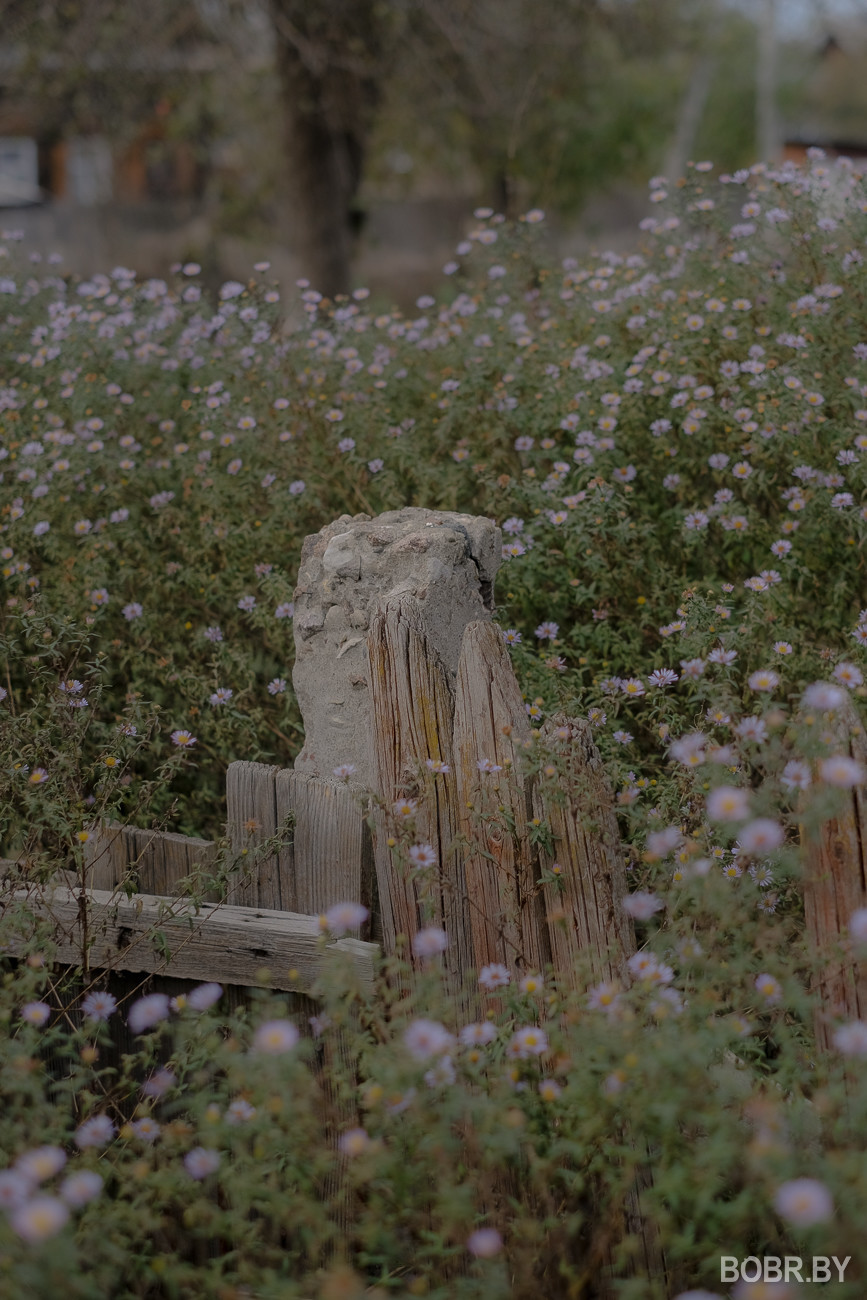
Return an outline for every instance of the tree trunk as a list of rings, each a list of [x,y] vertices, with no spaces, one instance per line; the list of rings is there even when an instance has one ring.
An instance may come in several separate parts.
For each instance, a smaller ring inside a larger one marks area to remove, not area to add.
[[[353,206],[362,177],[371,118],[378,101],[383,35],[375,0],[270,0],[270,14],[276,42],[275,56],[283,109],[287,171],[291,189],[290,236],[300,259],[302,272],[314,288],[329,298],[349,291],[356,219]]]

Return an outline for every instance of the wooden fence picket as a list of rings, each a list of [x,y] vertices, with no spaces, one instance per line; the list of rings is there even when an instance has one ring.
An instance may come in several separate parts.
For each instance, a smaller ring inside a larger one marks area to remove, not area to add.
[[[541,783],[533,787],[533,809],[551,834],[551,846],[540,849],[541,864],[549,870],[557,863],[559,888],[552,882],[545,887],[546,919],[554,969],[561,986],[574,980],[580,958],[588,958],[593,979],[626,983],[626,962],[636,947],[633,926],[622,905],[628,891],[625,865],[610,785],[587,723],[558,713],[541,728],[541,740],[559,771],[556,790],[545,791]],[[632,1275],[664,1277],[666,1266],[656,1227],[646,1214],[646,1196],[653,1183],[649,1161],[636,1167],[633,1185],[626,1191],[620,1214],[597,1230],[598,1271],[593,1284],[598,1300],[614,1300],[614,1253],[621,1238],[628,1233],[637,1240],[637,1255],[629,1267]],[[628,1134],[620,1135],[631,1146],[636,1146]]]
[[[229,886],[227,901],[238,906],[288,908],[292,887],[292,848],[253,862],[253,850],[264,840],[274,835],[278,825],[275,785],[279,767],[243,761],[229,763],[226,776],[227,830],[233,854],[239,856],[246,853],[250,861],[242,864]]]
[[[111,824],[94,832],[84,846],[84,864],[89,887],[98,890],[113,890],[123,884],[132,884],[137,892],[156,895],[176,895],[180,880],[200,871],[206,873],[212,869],[216,855],[216,842],[166,832]],[[205,896],[208,901],[215,901],[215,894],[211,891]]]
[[[499,630],[487,622],[473,622],[464,631],[457,677],[453,743],[459,811],[466,848],[465,872],[476,969],[495,962],[526,973],[543,971],[551,956],[538,884],[537,851],[530,838],[530,794],[520,770],[520,758],[531,737],[522,696]],[[479,762],[489,762],[495,770],[480,771]]]
[[[835,1022],[841,1019],[867,1021],[867,963],[852,954],[848,928],[853,911],[867,907],[867,791],[863,785],[844,792],[841,814],[828,820],[813,838],[801,829],[806,851],[804,886],[805,922],[813,951],[823,963],[815,982],[822,1004],[814,1022],[818,1044],[830,1051]],[[840,750],[867,768],[867,739],[853,706],[848,702],[837,718],[836,730],[840,741]]]
[[[560,891],[552,883],[546,887],[547,923],[553,963],[560,979],[568,979],[578,957],[589,955],[596,980],[624,980],[626,959],[636,950],[632,924],[622,905],[628,891],[624,858],[614,808],[613,795],[587,722],[557,714],[542,727],[542,740],[560,760],[563,768],[558,783],[560,797],[544,796],[537,785],[533,793],[534,810],[552,832],[553,850],[542,850],[542,863],[549,869],[558,863]]]
[[[374,812],[375,840],[374,848],[385,949],[393,952],[398,934],[410,939],[425,923],[444,927],[450,941],[443,964],[460,987],[473,965],[472,933],[466,904],[467,888],[462,857],[458,850],[457,790],[451,744],[455,697],[446,669],[429,643],[417,601],[407,596],[387,604],[372,620],[369,636],[370,678],[373,725],[372,738],[378,792],[385,806]],[[436,857],[436,872],[422,878],[431,881],[428,899],[431,912],[425,917],[419,884],[411,869],[398,871],[389,842],[393,805],[402,798],[418,801],[414,819],[416,842],[429,844]],[[449,770],[436,776],[426,771],[427,760],[443,762]]]
[[[244,900],[247,908],[272,907],[304,913],[319,932],[319,917],[337,902],[361,902],[371,910],[375,906],[371,835],[355,792],[347,785],[263,764],[241,761],[230,764],[227,775],[227,812],[229,832],[235,853],[258,846],[294,815],[290,842],[269,857],[252,862],[230,889],[230,897]],[[323,1092],[322,1117],[327,1140],[336,1149],[341,1131],[360,1123],[356,1100],[343,1094],[337,1079],[354,1075],[355,1066],[343,1026],[338,1026],[324,1038],[316,1074]],[[349,1158],[337,1149],[334,1164],[323,1180],[322,1195],[333,1207],[341,1232],[349,1232],[351,1208],[346,1172]],[[371,971],[378,946],[363,941],[371,931],[370,920],[358,931],[364,938],[339,940],[336,946],[357,959],[370,955]]]
[[[251,865],[240,868],[228,891],[230,903],[294,911],[319,916],[339,902],[360,902],[371,910],[375,907],[372,843],[357,792],[351,786],[264,764],[236,760],[227,771],[227,807],[228,831],[235,855],[247,849]],[[286,822],[290,813],[293,821],[288,842],[276,853],[252,863],[252,851]],[[370,926],[360,932],[367,938]]]
[[[279,771],[276,780],[277,813],[281,820],[290,811],[294,814],[293,845],[293,897],[295,910],[318,915],[339,902],[359,902],[373,911],[375,907],[373,850],[370,832],[364,815],[367,801],[353,786],[324,780],[288,769]],[[367,935],[368,929],[363,927],[361,933]]]

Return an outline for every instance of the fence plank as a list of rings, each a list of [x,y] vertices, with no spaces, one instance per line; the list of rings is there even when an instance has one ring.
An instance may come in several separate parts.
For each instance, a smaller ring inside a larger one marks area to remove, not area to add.
[[[291,812],[295,815],[291,843],[275,855],[251,865],[245,877],[234,885],[231,897],[252,905],[296,911],[313,919],[339,901],[360,901],[371,910],[374,906],[372,853],[369,830],[353,792],[345,784],[257,763],[234,762],[227,773],[227,803],[229,830],[234,850],[251,849],[273,833]],[[360,1122],[354,1102],[342,1093],[338,1080],[354,1071],[345,1032],[341,1028],[325,1038],[317,1074],[324,1093],[323,1119],[329,1139],[336,1148],[340,1132]],[[334,1167],[326,1176],[323,1187],[344,1233],[350,1230],[350,1198],[345,1174],[348,1157],[337,1149]],[[366,938],[370,931],[369,921],[360,933]]]
[[[92,888],[111,890],[121,884],[131,880],[136,884],[136,868],[134,864],[134,854],[131,863],[129,838],[124,827],[117,824],[109,824],[92,831],[90,839],[84,845],[83,854],[87,885]]]
[[[801,835],[805,848],[804,903],[807,932],[814,952],[823,964],[815,982],[823,1004],[816,1015],[815,1030],[819,1045],[830,1050],[835,1020],[867,1020],[867,965],[853,955],[839,959],[838,948],[849,949],[848,926],[853,911],[867,907],[867,790],[861,785],[842,793],[843,807],[839,815],[824,823],[818,836],[810,838],[802,828]],[[862,724],[851,703],[847,701],[837,720],[836,729],[840,741],[839,752],[846,753],[867,768],[867,742]]]
[[[79,890],[59,885],[39,892],[24,888],[11,891],[8,901],[25,900],[35,916],[51,919],[56,928],[57,961],[81,965],[83,949],[88,948],[88,968],[169,974],[178,978],[247,986],[259,984],[283,990],[306,990],[321,971],[324,956],[318,942],[321,932],[317,917],[236,906],[206,904],[197,910],[194,904],[180,899],[168,905],[164,897],[141,894],[126,898],[106,890],[87,890],[87,930],[83,929]],[[366,990],[372,989],[377,945],[344,937],[326,947],[349,955]],[[16,942],[13,936],[9,951],[15,956]],[[269,977],[260,981],[260,972],[267,969]]]
[[[139,892],[159,895],[176,895],[179,882],[197,870],[211,870],[216,854],[215,842],[168,832],[111,824],[95,831],[84,845],[84,859],[87,881],[90,888],[113,890],[123,882],[131,882]],[[208,896],[211,902],[216,900],[212,890]]]
[[[338,902],[358,901],[373,911],[375,887],[370,830],[352,788],[289,769],[276,773],[275,792],[278,823],[290,811],[295,814],[291,875],[284,869],[280,874],[282,894],[297,912],[317,916]],[[351,1232],[352,1185],[346,1177],[349,1158],[338,1146],[340,1133],[361,1123],[356,1100],[340,1081],[355,1078],[358,1063],[352,1057],[345,1027],[339,1027],[325,1036],[317,1075],[323,1092],[322,1120],[329,1143],[336,1148],[334,1163],[323,1179],[323,1196],[333,1207],[342,1242]],[[351,1022],[358,1031],[357,1007],[346,1010]],[[370,937],[370,920],[359,931],[364,939]],[[336,1240],[334,1250],[337,1254],[342,1247]]]
[[[355,788],[291,770],[283,770],[275,777],[278,818],[290,811],[295,813],[293,901],[294,910],[305,913],[320,914],[336,903],[345,901],[360,902],[372,910],[373,868],[371,837]]]
[[[227,774],[227,803],[228,831],[235,854],[246,848],[249,853],[282,826],[289,814],[295,814],[291,840],[277,853],[249,866],[230,887],[229,901],[234,904],[319,915],[336,903],[346,901],[361,902],[372,910],[373,863],[369,829],[353,787],[290,770],[254,762],[231,762]]]
[[[562,715],[553,716],[542,728],[542,738],[559,768],[556,789],[543,794],[537,786],[532,793],[535,812],[549,826],[554,840],[553,851],[541,850],[542,863],[550,869],[556,861],[561,867],[562,892],[555,893],[553,884],[546,887],[547,919],[555,973],[562,984],[574,979],[576,958],[589,955],[594,979],[626,982],[626,963],[636,947],[633,925],[621,906],[628,891],[625,864],[611,789],[587,722]],[[651,1167],[642,1163],[634,1170],[634,1181],[625,1194],[621,1212],[598,1232],[599,1267],[596,1284],[600,1298],[615,1295],[613,1261],[617,1243],[626,1232],[634,1235],[638,1243],[637,1255],[628,1267],[631,1275],[664,1278],[667,1272],[656,1228],[645,1212],[643,1193],[652,1187]]]
[[[423,924],[441,925],[450,939],[443,961],[456,989],[474,964],[472,929],[467,911],[467,883],[458,846],[457,790],[451,744],[454,710],[454,693],[448,671],[427,638],[421,607],[412,596],[405,596],[389,601],[373,618],[369,635],[370,683],[373,711],[373,743],[377,790],[387,807],[375,814],[374,850],[385,947],[393,951],[397,935],[411,937]],[[434,849],[436,870],[421,875],[409,868],[399,870],[387,841],[393,826],[388,810],[401,798],[417,800],[414,840]],[[436,777],[424,771],[428,759],[444,762],[450,770]]]
[[[280,769],[275,766],[237,760],[229,765],[226,778],[227,832],[234,855],[240,855],[246,850],[249,855],[264,840],[274,835],[278,825],[276,790],[276,776]],[[239,906],[266,907],[276,910],[288,909],[292,885],[292,851],[289,847],[286,852],[255,863],[247,863],[230,885],[227,897],[230,903]],[[284,878],[286,885],[286,900],[283,888]]]
[[[468,843],[465,860],[466,883],[473,936],[475,967],[495,962],[526,971],[542,971],[551,957],[537,879],[536,853],[529,836],[528,790],[519,771],[518,757],[531,738],[521,693],[499,631],[488,622],[474,622],[465,629],[458,668],[453,747],[461,828]],[[500,770],[488,773],[479,770],[478,761],[486,759]]]
[[[551,747],[561,766],[556,790],[543,796],[538,787],[533,790],[534,812],[550,827],[554,840],[553,852],[541,852],[542,862],[549,870],[556,860],[561,869],[562,892],[554,884],[546,886],[547,919],[554,969],[561,980],[569,979],[577,956],[589,954],[596,980],[624,980],[626,960],[636,951],[633,926],[622,906],[627,890],[626,871],[611,789],[587,723],[558,714],[542,727],[542,742]]]

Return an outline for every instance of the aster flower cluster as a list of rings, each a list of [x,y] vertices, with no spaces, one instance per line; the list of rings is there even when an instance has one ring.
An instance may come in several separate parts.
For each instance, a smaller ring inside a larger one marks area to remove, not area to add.
[[[503,534],[496,614],[523,692],[521,764],[591,842],[600,810],[575,775],[575,747],[592,737],[614,791],[630,887],[609,906],[624,952],[581,954],[570,985],[524,951],[505,887],[494,950],[464,991],[450,985],[456,954],[449,909],[475,901],[436,895],[446,855],[414,792],[385,809],[396,859],[422,915],[370,1007],[337,963],[303,1012],[270,992],[216,1035],[207,1014],[222,998],[216,983],[118,1001],[102,988],[75,1002],[72,1084],[86,1093],[75,1115],[47,1128],[48,1101],[13,1136],[0,1194],[16,1250],[60,1234],[111,1177],[121,1205],[150,1189],[190,1231],[209,1230],[228,1195],[252,1215],[264,1270],[284,1276],[286,1213],[306,1226],[295,1247],[307,1291],[346,1290],[355,1278],[319,1276],[334,1230],[304,1199],[311,1175],[352,1194],[354,1268],[430,1284],[429,1260],[467,1254],[467,1287],[521,1270],[531,1214],[591,1187],[610,1226],[623,1203],[624,1134],[652,1152],[678,1269],[707,1283],[708,1240],[717,1251],[721,1220],[741,1244],[814,1228],[838,1235],[864,1217],[862,1137],[847,1123],[867,1049],[867,1024],[857,1015],[823,1012],[821,1053],[810,1036],[825,972],[806,943],[802,918],[807,843],[831,818],[850,826],[867,781],[862,743],[867,627],[861,558],[867,536],[867,325],[862,310],[867,187],[853,166],[813,154],[805,168],[757,166],[725,177],[698,163],[680,187],[656,176],[635,252],[600,252],[539,272],[533,234],[544,214],[533,209],[514,227],[484,208],[444,269],[445,285],[407,311],[375,309],[365,288],[331,304],[307,282],[297,284],[298,325],[285,329],[280,294],[264,263],[209,297],[195,262],[148,281],[122,266],[80,282],[28,268],[6,235],[0,297],[0,559],[7,623],[25,642],[0,690],[10,843],[63,842],[78,863],[93,830],[81,820],[115,780],[130,802],[167,755],[181,792],[159,796],[184,827],[216,836],[226,754],[257,754],[287,766],[302,738],[291,683],[295,575],[303,537],[348,508],[377,514],[414,495],[497,518]],[[0,987],[13,1065],[0,1071],[3,1100],[42,1086],[37,1054],[70,1030],[56,987],[27,969],[26,993]],[[571,932],[577,867],[538,816],[531,824],[538,897],[554,945]],[[124,1119],[97,1056],[123,1019],[140,1057],[135,1113]],[[373,916],[351,899],[325,909],[316,942],[338,962]],[[516,780],[498,746],[471,755],[472,780],[495,805]],[[867,957],[867,906],[842,911],[839,961]],[[565,1236],[543,1240],[579,1287],[584,1267]],[[175,1264],[141,1239],[126,1254],[154,1274]],[[509,1196],[472,1194],[479,1152],[484,1180],[511,1178]],[[450,761],[432,757],[417,775],[428,786],[450,778]],[[397,1247],[382,1228],[398,1202],[403,1220]],[[146,722],[141,700],[160,699],[162,720]],[[332,776],[354,791],[356,771],[347,761]],[[330,1109],[325,1137],[314,1120],[326,1092]],[[71,647],[67,616],[91,639]],[[226,1262],[226,1290],[249,1286]]]
[[[732,633],[741,620],[785,608],[788,620],[735,667],[768,692],[819,677],[808,619],[818,617],[840,680],[857,690],[865,624],[846,608],[867,523],[863,499],[867,346],[852,308],[862,268],[864,182],[852,166],[814,154],[805,168],[760,166],[714,179],[712,168],[690,167],[683,188],[656,176],[638,250],[567,259],[532,290],[514,286],[511,263],[523,257],[545,215],[534,209],[512,230],[494,211],[481,209],[445,271],[447,290],[419,297],[415,312],[374,311],[364,288],[333,305],[306,282],[297,286],[303,324],[289,335],[278,328],[282,298],[267,269],[226,283],[211,306],[187,262],[168,280],[143,280],[122,266],[80,282],[15,270],[16,240],[8,238],[2,331],[9,378],[0,395],[0,493],[8,509],[0,525],[4,579],[14,600],[26,602],[37,591],[68,604],[114,648],[135,688],[150,699],[157,682],[137,648],[149,638],[170,648],[158,688],[171,691],[175,746],[266,743],[298,726],[289,684],[293,572],[276,567],[267,549],[288,533],[298,543],[316,519],[359,491],[372,512],[391,507],[393,479],[409,467],[464,508],[495,513],[503,528],[505,637],[520,666],[537,665],[530,717],[542,720],[563,678],[586,666],[597,678],[621,681],[624,698],[650,708],[655,694],[733,660]],[[678,613],[684,585],[709,579],[716,588],[717,633],[695,655],[676,654],[687,621]],[[644,743],[643,727],[605,707],[605,757]],[[192,714],[179,665],[192,653],[203,682]],[[267,655],[252,679],[242,651],[254,631]],[[151,562],[180,537],[197,562]],[[77,557],[71,589],[52,557],[58,544]],[[199,746],[200,781],[217,782]],[[836,596],[819,599],[829,573]]]
[[[0,1210],[4,1211],[13,1233],[25,1242],[35,1246],[57,1235],[69,1221],[71,1211],[82,1208],[101,1195],[104,1179],[98,1172],[85,1168],[75,1168],[51,1191],[45,1186],[62,1172],[67,1165],[68,1158],[64,1149],[56,1145],[45,1145],[22,1152],[10,1167],[0,1172]]]

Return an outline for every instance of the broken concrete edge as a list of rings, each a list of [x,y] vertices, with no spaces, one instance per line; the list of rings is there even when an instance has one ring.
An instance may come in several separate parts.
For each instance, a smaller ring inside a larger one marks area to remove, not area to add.
[[[325,780],[335,779],[334,772],[350,768],[354,785],[372,789],[374,781],[367,654],[370,621],[376,611],[393,598],[408,595],[417,600],[427,639],[454,679],[457,669],[463,633],[470,622],[491,619],[494,609],[494,581],[502,556],[501,532],[492,519],[467,514],[410,507],[373,517],[344,515],[305,540],[295,596],[294,628],[296,653],[293,682],[304,722],[305,743],[294,769]]]

